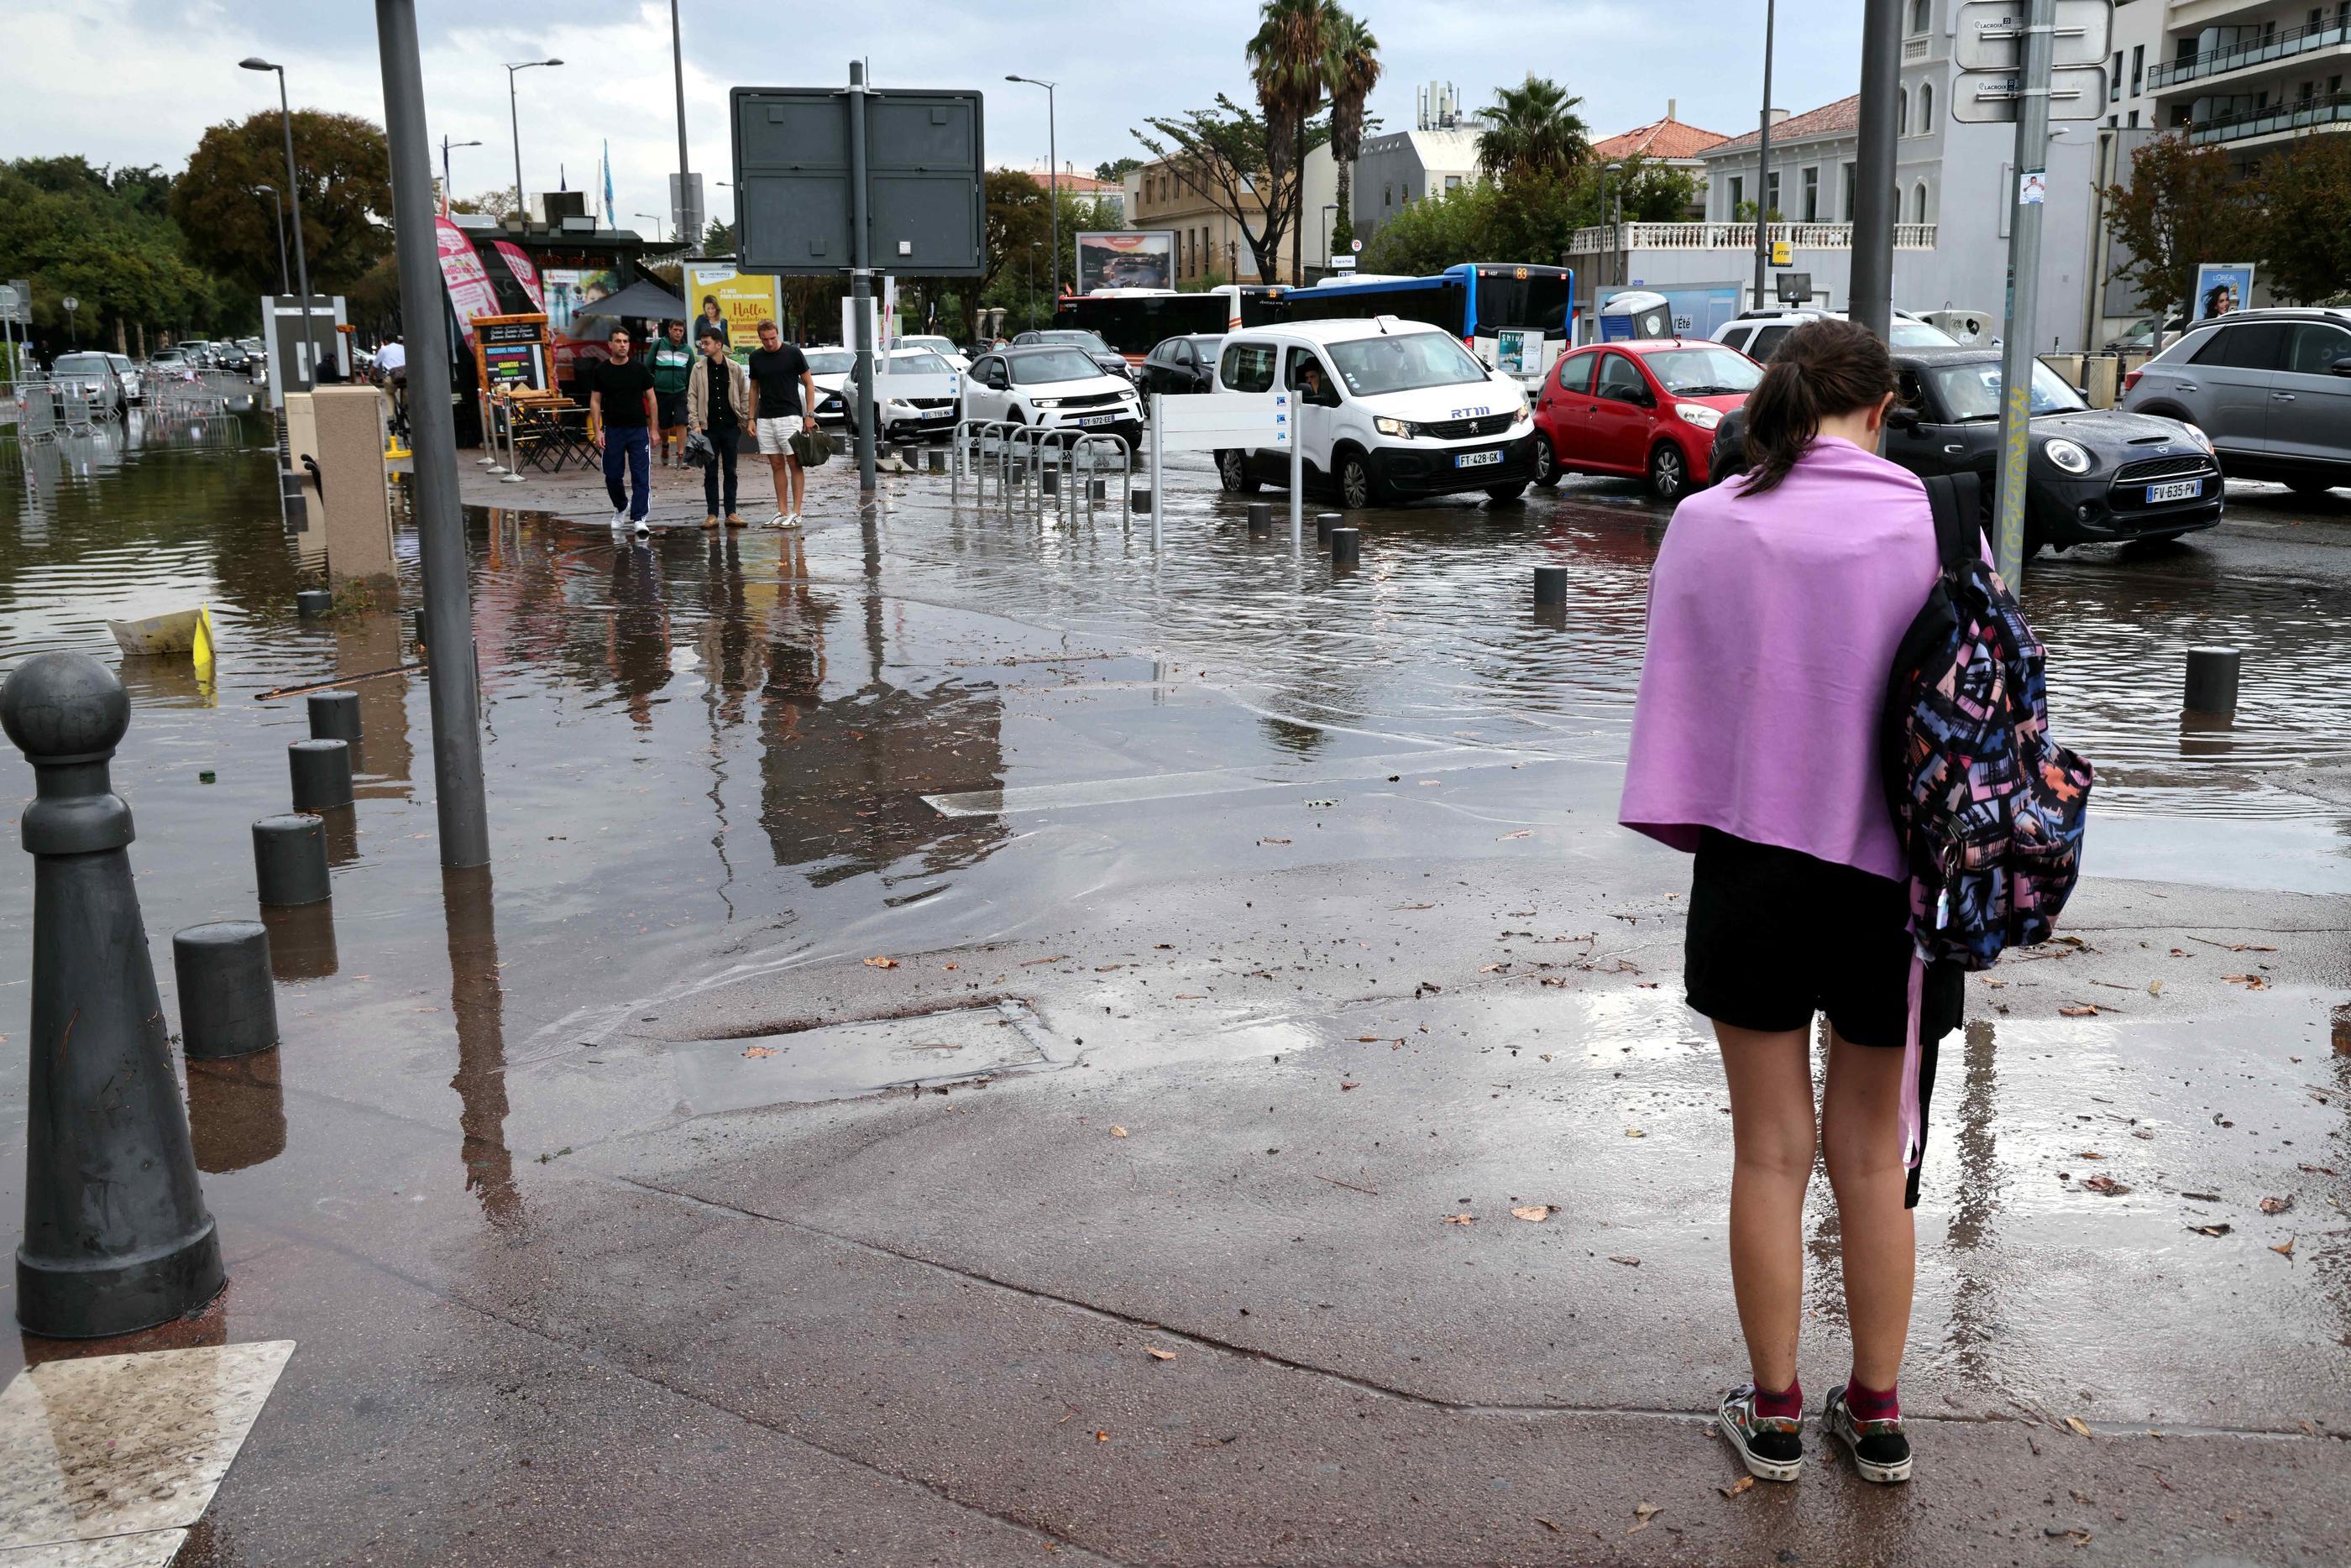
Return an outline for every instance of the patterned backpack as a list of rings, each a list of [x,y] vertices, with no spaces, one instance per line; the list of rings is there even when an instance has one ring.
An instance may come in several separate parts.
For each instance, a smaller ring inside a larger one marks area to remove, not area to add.
[[[1942,573],[1896,649],[1881,738],[1883,777],[1907,866],[1917,953],[1927,963],[1948,961],[1970,971],[1990,968],[2006,948],[2045,941],[2077,880],[2093,771],[2088,762],[2056,743],[2047,733],[2043,649],[2007,587],[1981,556],[1977,475],[1926,478]]]

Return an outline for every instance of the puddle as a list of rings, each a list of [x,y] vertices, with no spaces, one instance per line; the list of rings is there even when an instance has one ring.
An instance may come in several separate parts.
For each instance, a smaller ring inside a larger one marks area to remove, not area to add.
[[[904,1017],[821,1026],[787,1033],[664,1045],[680,1098],[692,1116],[846,1098],[886,1090],[941,1085],[1053,1065],[1050,1034],[1024,1002],[1005,1001]]]

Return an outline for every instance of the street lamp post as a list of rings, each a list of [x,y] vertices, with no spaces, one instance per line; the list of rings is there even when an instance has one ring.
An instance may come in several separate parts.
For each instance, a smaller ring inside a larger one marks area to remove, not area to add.
[[[1760,117],[1758,187],[1756,194],[1758,213],[1755,234],[1753,306],[1763,308],[1767,266],[1771,253],[1768,235],[1770,211],[1770,140],[1771,123],[1771,69],[1776,16],[1776,0],[1767,0],[1767,19],[1765,47],[1763,54],[1763,101]]]
[[[308,389],[313,381],[314,369],[311,362],[318,355],[311,327],[311,297],[307,267],[307,246],[303,228],[286,78],[282,66],[250,56],[240,62],[241,69],[276,72],[280,86],[282,122],[288,183],[287,195],[292,213],[298,284],[302,313],[302,340],[307,351],[296,353],[292,375],[283,381],[289,389]]]
[[[479,147],[484,144],[478,140],[453,141],[445,133],[441,143],[443,171],[442,188],[444,212],[454,197],[449,155],[452,149]]]
[[[1604,240],[1602,270],[1606,275],[1595,281],[1595,303],[1597,287],[1602,284],[1614,282],[1615,239],[1614,226],[1611,223],[1608,202],[1609,192],[1609,175],[1621,170],[1622,164],[1605,161],[1601,167],[1599,216]]]
[[[267,192],[275,225],[280,265],[280,294],[286,293],[291,286],[288,272],[288,265],[282,204],[276,186],[265,183],[255,187],[252,193],[257,196]]]
[[[522,173],[519,154],[518,112],[515,78],[516,73],[522,69],[542,67],[559,67],[564,63],[559,57],[541,60],[505,64],[509,78],[510,124],[513,139],[515,171],[515,205],[517,221],[523,218],[525,207]]]
[[[656,241],[665,240],[666,236],[663,234],[664,221],[657,215],[640,213],[632,213],[632,218],[648,219],[656,224]]]
[[[1337,203],[1324,203],[1322,208],[1324,223],[1324,254],[1322,264],[1327,275],[1332,269],[1332,241],[1333,219],[1339,209]]]
[[[1052,256],[1050,272],[1052,298],[1057,310],[1060,295],[1060,273],[1057,137],[1055,117],[1055,83],[1008,73],[1007,81],[1043,87],[1049,93],[1049,202],[1051,212]]]

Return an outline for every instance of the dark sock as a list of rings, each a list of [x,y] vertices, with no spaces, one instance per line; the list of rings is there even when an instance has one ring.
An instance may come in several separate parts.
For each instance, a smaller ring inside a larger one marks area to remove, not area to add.
[[[1763,1417],[1778,1419],[1801,1419],[1803,1408],[1800,1381],[1792,1380],[1786,1390],[1775,1393],[1757,1387],[1756,1405],[1758,1414]]]
[[[1900,1413],[1896,1388],[1891,1387],[1882,1391],[1865,1388],[1855,1379],[1849,1379],[1846,1391],[1848,1407],[1855,1421],[1899,1420]]]

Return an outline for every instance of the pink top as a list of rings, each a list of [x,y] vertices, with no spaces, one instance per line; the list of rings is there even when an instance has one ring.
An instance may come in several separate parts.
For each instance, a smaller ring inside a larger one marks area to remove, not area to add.
[[[1619,821],[1680,850],[1695,851],[1703,826],[1899,880],[1905,869],[1882,786],[1876,752],[1894,651],[1939,574],[1932,515],[1922,481],[1907,470],[1835,437],[1818,437],[1778,487],[1750,497],[1737,478],[1684,499],[1676,512],[1652,573],[1647,637]]]

